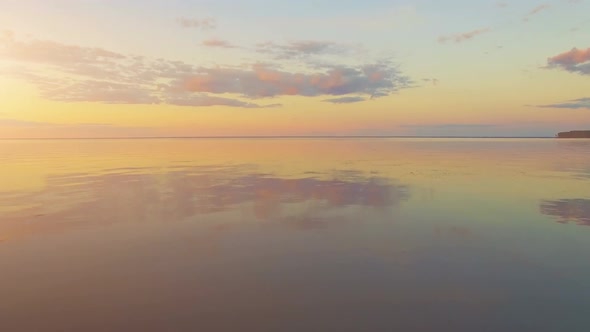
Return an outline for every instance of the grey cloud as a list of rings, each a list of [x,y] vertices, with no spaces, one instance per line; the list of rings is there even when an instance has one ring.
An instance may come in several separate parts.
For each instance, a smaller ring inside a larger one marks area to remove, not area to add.
[[[435,86],[439,84],[439,79],[435,78],[424,78],[423,81],[429,83],[430,83]]]
[[[180,17],[175,21],[183,28],[195,28],[203,30],[211,30],[216,28],[216,20],[213,18],[206,18],[200,19],[192,18]]]
[[[537,107],[544,108],[551,108],[572,109],[589,109],[590,111],[590,98],[581,98],[579,99],[571,100],[566,102],[554,104],[542,105],[537,105]]]
[[[256,52],[271,54],[278,59],[287,59],[300,58],[315,55],[343,55],[360,52],[360,46],[349,45],[328,41],[301,40],[299,41],[293,41],[282,44],[271,42],[260,43],[256,45]]]
[[[344,97],[329,99],[324,100],[324,102],[328,102],[338,104],[340,104],[355,103],[365,101],[366,99],[362,97],[356,96],[352,96],[350,97]]]
[[[532,9],[528,14],[524,16],[523,21],[527,21],[533,16],[537,15],[541,12],[547,10],[551,7],[549,4],[541,4]]]

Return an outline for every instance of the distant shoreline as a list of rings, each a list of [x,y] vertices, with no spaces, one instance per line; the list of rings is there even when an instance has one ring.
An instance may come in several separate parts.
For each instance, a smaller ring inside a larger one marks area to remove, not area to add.
[[[561,132],[557,134],[557,138],[590,138],[590,130],[573,130],[575,131]]]

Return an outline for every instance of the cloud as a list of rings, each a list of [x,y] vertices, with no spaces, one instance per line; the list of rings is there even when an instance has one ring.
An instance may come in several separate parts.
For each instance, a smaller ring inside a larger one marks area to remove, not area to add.
[[[362,51],[361,50],[360,46],[350,45],[328,41],[300,40],[282,44],[271,42],[260,43],[256,45],[256,51],[260,53],[272,54],[276,59],[290,59],[299,58],[317,55],[344,55]]]
[[[282,105],[277,103],[273,104],[264,105],[260,105],[253,103],[246,102],[236,99],[212,96],[204,94],[197,94],[195,95],[187,95],[175,97],[171,97],[165,100],[167,104],[182,106],[195,106],[199,107],[208,106],[218,106],[218,105],[235,107],[248,108],[272,108],[281,107]]]
[[[562,53],[552,57],[548,58],[547,62],[548,62],[547,68],[555,68],[565,70],[567,71],[584,75],[590,75],[590,48],[585,49],[581,49],[573,48],[572,50]]]
[[[470,123],[466,124],[460,123],[448,123],[446,124],[440,124],[426,125],[414,124],[402,125],[399,127],[406,128],[432,129],[462,129],[483,128],[493,128],[501,126],[497,124],[490,124]]]
[[[59,86],[49,86],[45,87],[45,97],[53,100],[67,102],[99,102],[111,104],[158,104],[162,102],[158,96],[147,93],[144,88],[138,85],[128,84],[121,84],[113,82],[88,79],[70,83]]]
[[[193,92],[221,94],[238,94],[250,98],[261,98],[285,95],[311,96],[330,95],[339,96],[351,94],[363,94],[374,98],[388,95],[400,89],[409,87],[410,80],[402,75],[396,67],[387,62],[382,62],[358,67],[344,66],[331,67],[323,71],[309,73],[301,72],[288,72],[270,68],[264,65],[257,64],[248,69],[222,68],[200,68],[198,73],[177,82],[175,86],[170,87],[175,91],[184,90]]]
[[[54,42],[34,40],[22,41],[16,40],[13,33],[3,32],[0,36],[0,60],[9,60],[17,65],[0,70],[0,74],[27,81],[37,87],[42,97],[50,100],[64,102],[96,102],[110,104],[169,104],[181,106],[209,106],[222,105],[236,107],[254,108],[267,106],[225,97],[221,98],[202,94],[194,95],[188,92],[181,93],[168,91],[164,89],[171,82],[197,71],[195,66],[179,61],[160,59],[149,59],[139,56],[129,56],[101,49],[67,45]]]
[[[70,66],[74,68],[91,64],[95,64],[108,61],[124,59],[124,55],[99,48],[92,48],[60,44],[55,42],[47,41],[34,40],[23,42],[16,40],[13,33],[9,31],[4,31],[0,36],[0,57],[7,60],[34,62],[42,64],[61,66]]]
[[[586,109],[590,110],[590,98],[581,98],[579,99],[571,100],[566,102],[554,104],[542,105],[537,105],[537,107],[544,108],[551,108],[572,109]]]
[[[435,86],[439,84],[439,79],[435,78],[424,78],[423,81],[429,83],[430,83]]]
[[[467,32],[462,33],[453,35],[440,36],[437,40],[441,43],[445,43],[451,41],[456,42],[454,43],[459,43],[470,40],[482,34],[489,32],[491,30],[488,28],[481,28],[483,29],[478,29]]]
[[[13,66],[0,68],[0,74],[26,81],[36,86],[41,96],[47,99],[64,102],[95,102],[111,104],[166,104],[201,107],[219,105],[248,108],[280,107],[279,103],[260,105],[253,103],[252,99],[289,95],[310,97],[321,96],[342,96],[353,95],[365,99],[385,96],[410,86],[411,82],[392,61],[378,61],[353,65],[326,64],[310,61],[298,61],[298,70],[285,70],[275,63],[209,67],[192,65],[185,62],[126,55],[99,48],[76,46],[41,40],[17,40],[11,33],[5,33],[0,36],[0,60],[7,60]],[[311,54],[326,53],[332,43],[297,42],[288,45],[288,49]],[[229,43],[210,39],[208,43],[211,47],[229,47]],[[349,102],[354,99],[340,99]],[[251,99],[245,101],[239,98]]]
[[[349,97],[344,97],[328,99],[324,100],[324,102],[328,102],[338,104],[354,103],[361,102],[366,100],[367,99],[359,96],[351,96]]]
[[[218,39],[207,39],[202,42],[202,45],[208,47],[228,48],[235,48],[236,46],[226,41]]]
[[[570,32],[576,32],[581,30],[585,28],[585,26],[589,24],[590,22],[590,20],[585,20],[576,24],[576,25],[571,28],[570,27]]]
[[[498,2],[495,4],[497,8],[505,8],[509,6],[508,3],[504,2],[500,2],[502,1]]]
[[[548,10],[551,6],[548,4],[542,4],[533,8],[529,13],[524,16],[523,21],[528,22],[531,17],[536,15],[542,12],[543,11]]]
[[[213,18],[205,18],[201,19],[191,18],[180,17],[176,19],[177,24],[183,28],[192,28],[204,30],[212,30],[216,28],[216,20]]]

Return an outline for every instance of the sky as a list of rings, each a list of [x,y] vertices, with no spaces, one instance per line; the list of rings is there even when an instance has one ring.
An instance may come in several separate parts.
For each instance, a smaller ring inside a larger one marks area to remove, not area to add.
[[[590,129],[590,9],[590,0],[447,1],[353,0],[158,0],[0,0],[0,138],[139,137],[360,135],[427,136],[554,136],[558,131]]]

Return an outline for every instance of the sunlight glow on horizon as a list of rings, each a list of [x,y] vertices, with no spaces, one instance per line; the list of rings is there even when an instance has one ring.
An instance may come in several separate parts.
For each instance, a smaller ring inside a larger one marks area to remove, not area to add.
[[[360,9],[331,0],[315,2],[317,15],[301,9],[313,3],[303,1],[298,8],[281,1],[261,9],[240,7],[242,16],[229,11],[232,1],[224,0],[214,4],[197,1],[177,0],[172,4],[131,1],[123,5],[65,0],[37,1],[4,1],[0,7],[0,138],[57,137],[218,136],[390,135],[395,136],[552,136],[558,131],[590,128],[590,104],[584,100],[590,96],[590,47],[584,37],[590,31],[582,13],[590,10],[590,1],[556,1],[538,11],[536,1],[529,0],[503,6],[454,0],[455,6],[442,7],[435,1],[395,1],[387,6],[380,0],[370,0]],[[383,13],[408,17],[392,26]],[[113,18],[108,26],[97,23],[108,17]],[[264,13],[267,18],[249,19]],[[470,17],[458,23],[457,16]]]

